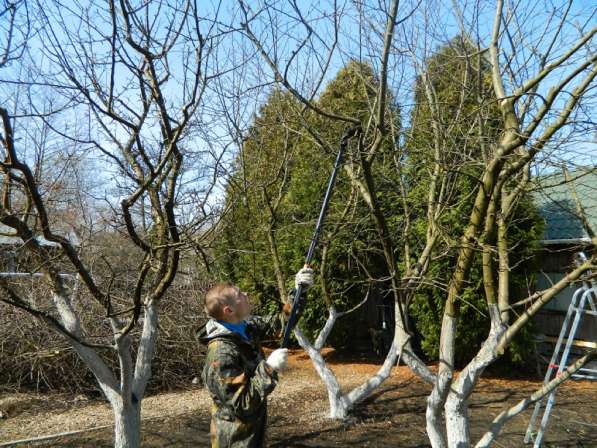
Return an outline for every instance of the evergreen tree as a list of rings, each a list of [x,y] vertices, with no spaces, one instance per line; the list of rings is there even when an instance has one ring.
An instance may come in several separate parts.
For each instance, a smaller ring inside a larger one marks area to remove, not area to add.
[[[282,283],[276,276],[276,262],[287,280],[284,286],[288,289],[295,271],[302,266],[336,155],[337,146],[344,131],[345,124],[310,113],[304,113],[290,94],[275,90],[256,116],[237,160],[236,169],[227,186],[226,199],[230,210],[222,223],[222,237],[216,250],[221,270],[255,298],[262,313],[271,312],[279,306]],[[309,300],[301,320],[301,327],[310,335],[322,326],[327,315],[327,297],[340,309],[356,304],[365,296],[368,287],[363,270],[380,277],[387,275],[378,271],[383,264],[376,253],[377,235],[366,208],[361,204],[355,203],[347,214],[347,205],[359,200],[352,192],[351,184],[340,171],[333,194],[319,248],[314,261],[316,270],[320,267],[321,248],[327,244],[329,261],[325,273],[329,295],[324,294],[320,281],[309,291]],[[321,107],[358,118],[366,126],[375,97],[375,77],[371,66],[352,61],[327,85],[317,102]],[[357,314],[339,322],[330,341],[342,346],[349,340],[348,333],[356,325],[363,327],[363,318]],[[318,138],[330,142],[332,151],[319,145]],[[368,334],[368,328],[362,328],[362,334]]]

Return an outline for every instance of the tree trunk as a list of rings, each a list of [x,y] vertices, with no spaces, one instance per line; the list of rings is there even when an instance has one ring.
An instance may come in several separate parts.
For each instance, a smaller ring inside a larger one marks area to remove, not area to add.
[[[412,348],[411,339],[404,326],[404,322],[406,319],[402,308],[396,300],[394,304],[395,315],[394,340],[396,345],[395,347],[398,352],[394,355],[400,356],[403,362],[408,366],[411,371],[423,380],[430,384],[434,384],[436,377],[414,352]]]
[[[489,304],[488,309],[491,319],[491,326],[490,333],[477,354],[467,365],[453,382],[450,388],[444,407],[446,424],[447,442],[448,448],[462,448],[471,447],[469,425],[469,399],[478,381],[486,367],[496,360],[498,356],[497,349],[499,341],[505,331],[506,326],[500,322],[500,308],[494,304]]]
[[[302,348],[307,352],[326,388],[330,407],[329,418],[344,420],[354,405],[369,397],[390,375],[393,367],[399,361],[400,357],[408,353],[412,362],[411,370],[429,382],[434,380],[433,374],[429,370],[416,356],[410,352],[410,338],[403,327],[400,312],[400,307],[396,303],[396,323],[394,339],[383,364],[375,375],[348,393],[344,394],[333,371],[327,365],[321,353],[322,348],[330,333],[339,314],[331,307],[327,321],[313,345],[308,341],[299,328],[295,328],[295,335]]]
[[[330,409],[329,418],[334,419],[345,419],[348,413],[349,408],[342,394],[341,388],[334,373],[330,370],[322,356],[319,348],[310,344],[299,328],[295,328],[295,335],[299,344],[309,356],[317,372],[325,386],[327,391]],[[335,320],[335,313],[328,318],[328,324],[331,319],[332,321],[331,325],[326,325],[322,331],[326,331],[327,327],[332,327]],[[328,337],[325,334],[323,340]],[[320,341],[322,338],[318,338]]]
[[[448,448],[466,448],[470,447],[470,441],[468,404],[468,396],[464,396],[458,392],[451,392],[446,401],[445,408],[445,412],[447,439]]]
[[[134,378],[132,386],[132,390],[139,401],[144,397],[146,386],[151,376],[151,366],[155,351],[159,327],[158,326],[158,302],[152,301],[145,304],[144,311],[144,316],[143,327],[136,360],[134,372]]]
[[[114,448],[136,448],[140,447],[140,411],[141,409],[140,402],[135,399],[131,403],[124,405],[120,399],[117,403],[112,403],[114,415]]]
[[[438,394],[436,389],[434,388],[427,400],[426,417],[426,431],[432,447],[435,448],[445,448],[446,446],[443,428],[443,422],[441,417],[442,401],[442,397]]]
[[[427,400],[426,419],[427,423],[426,425],[427,433],[433,448],[444,448],[446,444],[443,427],[442,410],[449,392],[453,374],[454,346],[453,342],[455,338],[456,326],[456,318],[445,313],[443,318],[440,342],[440,363],[435,384],[433,389]]]
[[[345,420],[347,418],[349,409],[350,409],[343,396],[341,393],[336,393],[330,388],[327,389],[330,406],[329,419]]]
[[[355,388],[346,395],[346,400],[350,407],[352,407],[357,403],[362,401],[369,397],[377,387],[378,387],[390,376],[392,369],[398,360],[398,357],[402,350],[397,346],[399,337],[395,335],[393,342],[387,354],[383,364],[376,374],[363,383],[359,386]]]

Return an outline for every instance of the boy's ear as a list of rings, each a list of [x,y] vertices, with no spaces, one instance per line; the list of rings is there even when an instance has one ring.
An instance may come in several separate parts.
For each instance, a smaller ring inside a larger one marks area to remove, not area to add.
[[[232,314],[233,312],[232,308],[230,306],[226,305],[225,305],[222,310],[224,314]]]

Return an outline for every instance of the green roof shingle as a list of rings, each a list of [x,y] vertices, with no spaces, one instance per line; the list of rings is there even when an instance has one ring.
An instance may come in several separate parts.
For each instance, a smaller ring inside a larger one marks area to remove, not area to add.
[[[570,173],[571,183],[566,183],[562,173],[553,174],[540,177],[536,179],[536,190],[534,194],[535,202],[541,215],[545,220],[545,228],[543,240],[575,240],[589,238],[578,214],[573,192],[575,191],[581,203],[592,229],[597,231],[597,167],[592,168],[580,168]]]

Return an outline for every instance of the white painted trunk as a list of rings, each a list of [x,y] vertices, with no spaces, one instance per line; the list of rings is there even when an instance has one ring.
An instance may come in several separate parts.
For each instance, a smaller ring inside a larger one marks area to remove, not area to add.
[[[154,356],[158,332],[158,314],[157,303],[153,302],[145,303],[144,314],[143,328],[139,345],[134,371],[134,377],[132,387],[133,392],[140,401],[144,395],[146,386],[151,376],[151,364]]]
[[[120,401],[112,404],[114,415],[114,448],[136,448],[140,447],[140,402],[135,402],[125,405]]]
[[[329,418],[339,420],[343,420],[347,418],[350,409],[346,403],[342,395],[335,395],[332,391],[328,389],[328,396],[330,407]]]
[[[83,345],[73,340],[72,343],[74,349],[85,364],[93,373],[106,397],[110,399],[118,393],[119,387],[115,377],[109,368],[95,350],[89,347]],[[77,337],[81,337],[81,327],[79,318],[72,305],[71,298],[65,291],[61,291],[52,293],[52,299],[64,327]]]
[[[403,355],[405,360],[413,372],[428,382],[433,382],[434,376],[427,367],[412,351],[410,344],[410,337],[403,327],[403,320],[400,314],[401,308],[396,304],[396,322],[393,342],[382,365],[376,374],[363,383],[346,394],[343,394],[339,383],[333,371],[328,368],[321,351],[338,317],[346,313],[337,313],[334,307],[330,307],[328,318],[324,326],[313,344],[304,336],[298,327],[294,330],[296,338],[301,346],[309,356],[327,391],[330,409],[329,417],[333,419],[345,419],[354,405],[366,399],[390,376],[392,369]]]
[[[130,344],[118,344],[121,361],[121,397],[115,400],[111,400],[115,418],[114,439],[116,448],[136,448],[140,446],[141,423],[140,419],[141,401],[144,395],[146,386],[151,376],[151,364],[154,354],[158,330],[158,314],[155,302],[149,302],[144,305],[144,314],[143,327],[135,364],[133,365],[130,353]],[[125,335],[125,339],[130,338]]]
[[[470,447],[469,419],[468,410],[468,398],[464,398],[461,394],[457,393],[451,392],[446,400],[445,409],[445,414],[447,438],[448,447],[453,448],[466,448]]]
[[[441,417],[442,399],[435,387],[427,399],[426,418],[426,429],[429,440],[433,448],[445,448],[446,444],[443,432],[443,421]]]
[[[144,324],[135,366],[131,358],[131,345],[130,336],[115,336],[116,346],[120,362],[120,385],[112,372],[94,349],[72,340],[74,349],[94,375],[112,408],[114,416],[114,446],[118,448],[136,448],[140,446],[140,408],[146,385],[151,375],[151,363],[154,353],[157,334],[157,311],[155,303],[147,303],[144,309]],[[52,298],[64,326],[77,337],[81,337],[82,333],[79,317],[74,310],[70,296],[64,291],[53,293]],[[116,335],[118,331],[118,326],[116,321],[111,321]]]
[[[395,334],[396,348],[399,352],[398,354],[411,371],[425,381],[431,384],[435,383],[435,376],[413,351],[409,335],[404,327],[403,321],[406,317],[402,315],[402,309],[397,302],[394,304],[395,316]]]
[[[454,343],[456,327],[456,318],[450,316],[445,314],[443,318],[440,342],[440,362],[437,377],[432,391],[427,400],[426,419],[426,428],[429,439],[433,448],[446,448],[446,441],[444,435],[442,414],[442,410],[449,392],[453,373],[454,351]]]
[[[334,373],[327,365],[321,354],[321,349],[333,327],[338,315],[332,307],[329,314],[327,321],[316,340],[315,346],[310,344],[307,339],[297,327],[295,330],[295,335],[300,345],[307,353],[312,361],[315,368],[326,388],[328,395],[328,399],[330,408],[329,417],[333,419],[345,419],[350,411],[356,403],[365,399],[390,375],[392,368],[396,362],[396,337],[384,363],[377,374],[347,394],[343,394],[339,383]]]
[[[372,394],[374,390],[382,384],[390,375],[393,367],[397,361],[399,352],[398,343],[398,336],[395,336],[391,346],[383,364],[375,375],[351,391],[346,396],[346,400],[349,406],[352,407],[357,403],[364,400]]]
[[[515,405],[503,411],[493,420],[488,431],[483,436],[475,446],[475,448],[488,448],[492,445],[505,423],[522,412],[530,406],[551,393],[564,382],[568,380],[572,375],[580,369],[597,354],[597,350],[594,350],[579,359],[573,364],[568,367],[560,374],[532,394],[531,396],[520,401]]]
[[[492,323],[490,333],[477,354],[462,371],[452,383],[445,405],[445,413],[447,442],[448,448],[463,448],[471,446],[469,420],[469,399],[485,368],[498,358],[497,349],[498,343],[506,328],[501,322],[499,308],[495,305],[488,305]]]
[[[333,419],[345,419],[349,410],[346,402],[342,394],[341,388],[335,375],[331,369],[327,365],[320,351],[312,345],[297,327],[294,331],[298,342],[309,356],[317,372],[325,386],[327,391],[330,410],[329,417]],[[335,313],[331,313],[328,319],[328,323],[331,319],[335,320]],[[320,332],[318,341],[326,340]],[[326,322],[324,329],[330,327],[331,331],[331,326]]]
[[[330,410],[329,417],[333,419],[345,419],[354,405],[366,399],[390,376],[392,369],[397,362],[405,347],[409,345],[409,337],[402,327],[402,319],[397,319],[395,336],[384,362],[376,374],[363,383],[344,395],[337,378],[334,373],[327,365],[321,354],[321,350],[339,315],[334,308],[330,308],[328,318],[314,345],[312,345],[302,333],[299,328],[294,329],[295,335],[299,343],[309,356],[327,391]],[[430,374],[427,368],[419,361],[426,368],[419,371],[425,370]]]

